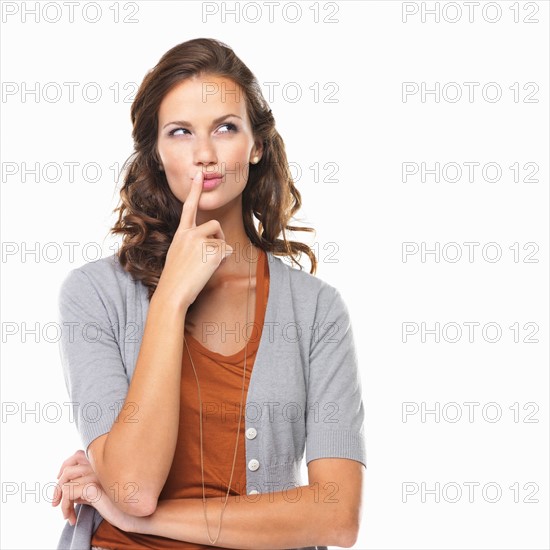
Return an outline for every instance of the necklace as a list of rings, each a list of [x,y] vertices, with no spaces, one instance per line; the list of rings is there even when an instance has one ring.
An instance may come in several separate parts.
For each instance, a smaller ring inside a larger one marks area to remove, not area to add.
[[[242,408],[244,393],[246,366],[248,338],[246,341],[244,351],[244,362],[240,409],[239,413],[237,435],[232,468],[226,496],[220,515],[220,519],[218,528],[218,532],[215,539],[211,540],[206,511],[206,503],[204,483],[203,450],[202,423],[202,402],[200,394],[200,386],[194,364],[184,334],[184,341],[194,373],[197,384],[197,388],[199,401],[199,415],[200,437],[201,465],[202,490],[203,494],[203,508],[208,537],[212,545],[218,540],[221,528],[223,514],[225,510],[229,495],[231,482],[233,477],[239,438],[242,412]],[[251,282],[252,262],[249,262],[249,282],[247,294],[246,321],[246,327],[248,327],[249,312],[249,302]]]

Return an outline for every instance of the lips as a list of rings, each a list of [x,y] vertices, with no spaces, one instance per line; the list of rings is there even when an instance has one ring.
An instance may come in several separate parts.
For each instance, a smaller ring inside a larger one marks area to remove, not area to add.
[[[211,172],[209,173],[204,173],[204,180],[218,179],[222,179],[222,174],[215,172]]]

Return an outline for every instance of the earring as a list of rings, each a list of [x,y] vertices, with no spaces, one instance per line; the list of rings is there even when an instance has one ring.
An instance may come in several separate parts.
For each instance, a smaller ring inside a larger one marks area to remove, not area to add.
[[[258,156],[254,156],[252,160],[252,164],[257,164],[259,162],[259,158]]]

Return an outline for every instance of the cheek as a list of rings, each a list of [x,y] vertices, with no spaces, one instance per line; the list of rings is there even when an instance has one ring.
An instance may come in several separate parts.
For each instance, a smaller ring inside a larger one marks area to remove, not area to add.
[[[183,174],[179,174],[173,171],[165,171],[166,179],[170,190],[173,196],[181,202],[184,203],[187,198],[189,193],[191,189],[191,181],[187,181],[183,176]]]
[[[163,164],[165,172],[170,175],[171,174],[176,176],[180,176],[185,172],[187,172],[185,168],[186,166],[182,159],[167,159]]]
[[[180,147],[173,143],[167,143],[159,147],[159,156],[163,163],[164,167],[171,167],[175,170],[184,165],[187,160],[187,153],[184,148]]]
[[[248,143],[243,141],[242,143],[236,143],[224,150],[219,152],[219,160],[225,163],[228,169],[235,170],[239,169],[242,171],[246,170],[249,160],[248,156],[250,148]]]
[[[173,147],[164,146],[159,148],[159,157],[162,163],[164,169],[164,173],[168,184],[172,192],[180,201],[184,201],[190,187],[190,180],[188,183],[188,176],[190,161],[187,160],[184,152]]]

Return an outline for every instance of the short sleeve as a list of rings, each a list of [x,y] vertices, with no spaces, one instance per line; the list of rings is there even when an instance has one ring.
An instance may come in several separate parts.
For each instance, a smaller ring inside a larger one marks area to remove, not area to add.
[[[327,284],[320,292],[310,345],[310,357],[306,415],[306,464],[315,459],[322,458],[346,458],[359,461],[366,466],[366,453],[363,429],[364,419],[364,407],[362,397],[362,389],[354,338],[348,309],[337,289]]]
[[[129,385],[113,325],[104,302],[87,274],[77,268],[68,273],[60,288],[58,298],[58,317],[61,333],[59,344],[59,351],[65,382],[73,410],[73,417],[87,457],[89,444],[98,437],[109,432],[125,401]]]

